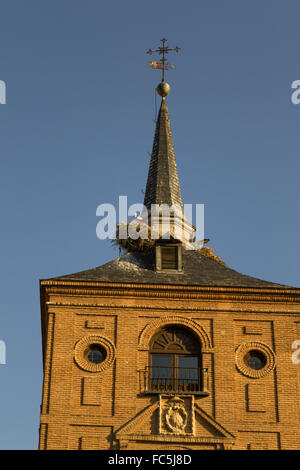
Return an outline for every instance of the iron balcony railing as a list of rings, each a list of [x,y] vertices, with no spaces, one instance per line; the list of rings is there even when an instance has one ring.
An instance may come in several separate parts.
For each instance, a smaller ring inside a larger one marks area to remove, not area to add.
[[[145,369],[140,371],[140,387],[142,393],[182,393],[199,394],[208,395],[208,368],[196,368],[168,367],[152,366],[154,367],[147,366]]]

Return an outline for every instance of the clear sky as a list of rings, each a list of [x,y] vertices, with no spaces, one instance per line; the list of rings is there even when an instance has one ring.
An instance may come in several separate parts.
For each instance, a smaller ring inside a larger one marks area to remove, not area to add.
[[[128,195],[129,203],[142,202],[153,140],[155,108],[154,90],[160,79],[159,71],[147,69],[148,48],[156,48],[164,35],[171,47],[180,46],[182,50],[168,58],[178,68],[168,73],[167,78],[172,88],[168,101],[176,156],[184,203],[205,203],[205,235],[216,252],[230,267],[243,273],[271,281],[300,287],[299,211],[300,135],[300,106],[291,103],[291,83],[300,78],[300,4],[298,0],[186,0],[143,1],[49,0],[2,0],[0,7],[0,78],[7,86],[6,105],[0,105],[1,283],[0,339],[6,342],[8,364],[0,366],[0,449],[35,449],[38,445],[39,410],[42,382],[39,279],[62,275],[98,266],[118,256],[109,241],[100,241],[96,236],[96,208],[101,202],[116,203],[119,195]]]

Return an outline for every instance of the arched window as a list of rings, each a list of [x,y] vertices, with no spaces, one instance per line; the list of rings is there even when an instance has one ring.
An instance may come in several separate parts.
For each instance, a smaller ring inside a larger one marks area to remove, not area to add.
[[[170,326],[163,327],[153,338],[150,345],[149,385],[150,390],[154,391],[169,392],[197,392],[201,391],[201,346],[197,338],[188,330],[179,326]]]

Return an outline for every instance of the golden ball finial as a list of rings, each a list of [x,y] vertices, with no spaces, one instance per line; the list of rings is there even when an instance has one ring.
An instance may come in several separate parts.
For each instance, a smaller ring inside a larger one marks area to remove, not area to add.
[[[157,87],[156,90],[158,94],[164,98],[165,97],[169,94],[171,89],[169,84],[165,82],[161,82]]]

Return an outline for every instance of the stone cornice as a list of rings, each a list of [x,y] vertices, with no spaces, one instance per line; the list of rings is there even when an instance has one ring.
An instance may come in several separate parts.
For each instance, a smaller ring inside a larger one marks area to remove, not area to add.
[[[300,311],[284,309],[283,311],[277,311],[272,308],[265,308],[263,309],[256,306],[252,309],[249,309],[248,306],[243,307],[235,305],[231,308],[219,308],[204,306],[184,308],[181,306],[170,305],[164,306],[151,306],[142,304],[128,305],[121,305],[113,303],[113,304],[97,302],[81,303],[77,301],[75,303],[59,301],[48,301],[46,304],[48,308],[55,307],[69,308],[73,311],[75,309],[80,309],[80,314],[82,314],[82,309],[93,309],[98,308],[105,309],[106,312],[102,311],[101,314],[113,315],[116,314],[115,310],[139,311],[140,313],[144,312],[146,316],[151,314],[151,318],[156,312],[158,316],[163,312],[178,311],[182,316],[192,313],[196,314],[198,313],[211,315],[213,313],[229,313],[237,315],[241,313],[254,314],[267,314],[271,313],[274,315],[285,315],[283,316],[292,315],[290,316],[299,315]]]
[[[279,288],[237,287],[225,286],[221,287],[211,286],[191,285],[177,284],[179,285],[169,284],[155,284],[133,283],[118,283],[112,282],[90,281],[76,281],[48,279],[39,281],[41,285],[64,286],[74,286],[107,287],[129,288],[144,289],[151,289],[176,290],[181,289],[181,290],[204,291],[238,291],[261,292],[284,293],[288,292],[300,295],[300,288]]]
[[[117,432],[116,437],[117,440],[122,439],[126,439],[129,441],[147,441],[151,442],[164,443],[168,442],[173,443],[177,443],[181,445],[194,444],[200,443],[203,444],[212,444],[228,442],[232,445],[234,445],[234,440],[227,437],[215,437],[213,436],[209,437],[187,436],[175,436],[170,434],[158,435],[150,434],[152,435],[140,434],[129,434],[119,435]]]
[[[300,303],[300,289],[249,288],[225,287],[193,286],[178,285],[144,284],[115,283],[97,282],[71,281],[53,280],[40,280],[41,290],[45,289],[47,293],[71,295],[95,295],[129,297],[145,297],[166,298],[179,299],[214,300],[251,301],[270,302],[285,302]]]

